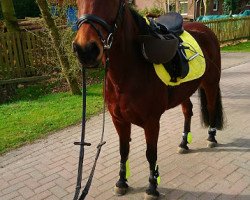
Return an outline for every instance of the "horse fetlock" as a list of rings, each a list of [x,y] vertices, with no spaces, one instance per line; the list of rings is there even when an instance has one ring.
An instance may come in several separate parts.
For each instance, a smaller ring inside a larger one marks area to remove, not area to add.
[[[157,190],[158,183],[157,178],[158,180],[159,174],[158,165],[154,165],[156,164],[152,165],[151,166],[149,180],[149,186],[147,190],[146,191],[144,200],[145,199],[149,200],[152,199],[157,199],[159,196],[159,192]],[[154,167],[154,168],[152,167],[153,165]]]
[[[189,150],[189,147],[187,145],[188,143],[186,139],[183,139],[179,146],[179,147],[184,149]]]
[[[217,143],[217,141],[214,136],[210,136],[209,134],[209,138],[208,136],[207,141],[214,143]]]
[[[216,128],[209,128],[208,133],[209,136],[208,136],[207,140],[212,143],[217,143],[217,140],[215,139],[216,133]]]
[[[178,151],[176,151],[180,154],[184,154],[189,152],[189,148],[187,144],[188,144],[187,137],[188,136],[183,136],[182,142],[180,144],[178,148]]]
[[[123,188],[128,188],[127,179],[121,178],[117,181],[116,186],[116,187]]]
[[[114,188],[114,191],[115,195],[120,196],[126,194],[127,191],[129,186],[128,187],[126,176],[126,163],[122,162],[120,164],[120,170],[119,175],[120,177],[116,184]]]

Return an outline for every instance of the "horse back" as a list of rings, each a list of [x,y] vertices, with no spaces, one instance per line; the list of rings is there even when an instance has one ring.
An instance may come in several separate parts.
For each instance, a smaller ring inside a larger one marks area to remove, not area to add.
[[[209,63],[208,62],[210,61],[216,64],[218,66],[216,67],[221,67],[220,45],[216,36],[212,30],[203,24],[198,22],[185,22],[183,25],[185,30],[191,34],[200,46],[207,61],[207,67],[209,67]]]

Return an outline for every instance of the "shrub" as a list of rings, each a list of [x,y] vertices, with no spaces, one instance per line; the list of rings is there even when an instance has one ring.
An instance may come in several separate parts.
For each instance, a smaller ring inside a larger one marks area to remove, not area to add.
[[[18,19],[22,19],[26,17],[38,17],[40,15],[40,11],[36,3],[36,0],[13,0],[13,2],[15,10],[16,16]],[[0,5],[0,19],[2,19],[2,10]]]
[[[146,8],[144,9],[139,11],[139,13],[143,16],[147,15],[148,14],[152,14],[157,16],[160,15],[164,14],[164,9],[156,6],[153,7],[149,9],[150,8]]]

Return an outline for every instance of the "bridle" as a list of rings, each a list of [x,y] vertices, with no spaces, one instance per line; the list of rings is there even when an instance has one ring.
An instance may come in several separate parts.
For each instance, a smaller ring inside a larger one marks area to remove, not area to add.
[[[117,28],[121,25],[123,18],[125,7],[125,0],[120,1],[119,9],[113,24],[111,25],[101,18],[95,15],[91,14],[85,14],[80,17],[77,22],[77,26],[78,30],[84,24],[90,24],[94,29],[97,33],[100,40],[101,40],[106,56],[105,68],[104,89],[106,86],[106,74],[108,69],[109,61],[109,51],[112,45],[114,36],[117,30]],[[91,185],[94,174],[95,169],[100,153],[102,147],[106,142],[102,139],[104,139],[104,135],[105,113],[105,102],[103,105],[103,122],[102,133],[100,142],[97,146],[97,150],[94,163],[90,173],[89,177],[85,186],[79,198],[78,197],[80,193],[82,178],[82,174],[84,155],[84,146],[90,146],[90,143],[85,142],[85,133],[86,111],[86,77],[85,68],[83,67],[83,95],[82,93],[83,101],[82,124],[81,141],[73,143],[76,145],[80,145],[79,161],[78,166],[78,171],[76,188],[73,200],[83,200],[87,195]],[[105,39],[101,30],[97,28],[96,24],[97,24],[104,28],[108,33]],[[104,92],[104,103],[105,101],[105,94]]]
[[[125,0],[121,0],[117,14],[113,24],[112,25],[108,24],[105,20],[96,15],[92,14],[85,14],[80,17],[77,21],[77,25],[78,31],[82,25],[87,23],[91,25],[97,33],[99,38],[101,41],[103,45],[104,50],[109,50],[111,47],[113,42],[113,38],[115,33],[117,30],[117,29],[122,22],[125,8]],[[100,25],[103,28],[107,31],[108,35],[105,39],[104,36],[101,30],[97,28],[96,24]]]

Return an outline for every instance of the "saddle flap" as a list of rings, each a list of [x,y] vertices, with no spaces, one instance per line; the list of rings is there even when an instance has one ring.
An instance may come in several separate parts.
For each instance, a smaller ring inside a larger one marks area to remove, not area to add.
[[[167,39],[162,39],[154,37],[150,35],[140,35],[139,38],[139,40],[142,46],[142,53],[146,60],[147,60],[152,63],[158,64],[162,63],[166,63],[172,59],[175,55],[178,48],[178,39],[174,37]]]
[[[161,25],[165,26],[167,29],[169,31],[173,33],[178,35],[182,34],[184,30],[183,29],[183,17],[178,13],[174,12],[170,12],[168,13],[157,18],[156,17],[156,22]]]

